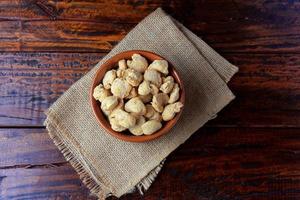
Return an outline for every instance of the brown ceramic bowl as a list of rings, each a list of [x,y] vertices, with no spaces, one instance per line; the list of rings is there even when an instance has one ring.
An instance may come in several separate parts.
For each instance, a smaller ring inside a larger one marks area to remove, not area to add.
[[[104,76],[107,71],[113,68],[116,68],[119,60],[124,59],[131,59],[131,56],[135,53],[139,54],[146,58],[150,64],[154,60],[160,59],[164,59],[164,58],[154,53],[146,51],[138,50],[132,50],[130,51],[126,51],[118,54],[114,56],[101,65],[97,71],[93,80],[92,85],[90,91],[90,102],[96,118],[99,123],[108,133],[117,138],[125,141],[134,142],[144,142],[152,140],[168,133],[172,127],[176,124],[182,112],[183,107],[180,112],[176,114],[175,118],[167,122],[162,122],[163,125],[161,129],[151,135],[146,135],[136,136],[132,135],[129,131],[119,132],[112,130],[107,117],[103,113],[100,108],[100,102],[95,100],[93,97],[93,91],[95,87],[101,83]],[[180,97],[179,101],[184,105],[185,99],[185,93],[182,80],[180,78],[173,65],[168,61],[169,65],[169,74],[173,76],[175,80],[179,85],[180,89]]]

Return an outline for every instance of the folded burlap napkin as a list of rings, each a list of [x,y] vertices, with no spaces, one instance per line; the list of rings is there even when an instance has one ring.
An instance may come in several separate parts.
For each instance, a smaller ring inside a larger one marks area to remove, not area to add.
[[[46,113],[47,117],[45,124],[53,141],[78,173],[83,181],[93,194],[102,199],[111,195],[119,197],[136,189],[142,193],[147,190],[159,172],[166,157],[181,144],[187,140],[192,134],[209,120],[215,117],[218,112],[232,100],[234,96],[225,83],[239,70],[219,55],[203,41],[159,8],[141,22],[106,56],[88,73],[68,89],[49,109]],[[186,93],[186,103],[182,116],[170,133],[156,140],[144,143],[135,143],[125,142],[115,138],[105,132],[95,119],[89,100],[89,92],[94,74],[101,64],[111,57],[119,52],[133,49],[148,50],[156,53],[168,59],[177,69],[184,82]]]

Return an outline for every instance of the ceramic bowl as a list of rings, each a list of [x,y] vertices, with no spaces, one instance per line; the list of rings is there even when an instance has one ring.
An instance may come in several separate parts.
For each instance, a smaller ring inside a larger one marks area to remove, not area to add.
[[[131,59],[132,54],[139,54],[147,59],[149,64],[155,60],[162,59],[166,60],[166,59],[154,53],[148,51],[138,50],[132,50],[130,51],[126,51],[118,54],[114,56],[101,65],[97,70],[91,85],[90,92],[90,102],[95,116],[98,122],[106,131],[106,132],[119,139],[130,142],[144,142],[156,139],[168,133],[172,127],[176,124],[182,113],[184,107],[180,109],[182,110],[171,120],[166,122],[162,121],[162,128],[156,132],[151,135],[145,135],[137,136],[133,135],[127,130],[123,132],[117,132],[111,129],[111,127],[107,117],[103,113],[100,108],[100,102],[95,100],[93,96],[93,91],[95,87],[101,83],[104,76],[107,71],[117,67],[118,61],[122,59],[127,59],[125,60]],[[173,76],[174,80],[179,84],[180,90],[180,96],[179,101],[184,105],[185,101],[185,92],[182,81],[174,66],[167,60],[169,65],[169,75]]]

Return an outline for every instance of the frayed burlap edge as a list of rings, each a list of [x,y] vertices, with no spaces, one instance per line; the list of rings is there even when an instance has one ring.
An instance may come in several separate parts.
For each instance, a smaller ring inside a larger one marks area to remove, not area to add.
[[[113,194],[105,192],[106,187],[101,184],[96,182],[95,180],[86,168],[86,167],[74,154],[71,149],[67,144],[65,140],[64,142],[59,135],[60,129],[56,128],[56,125],[53,119],[49,120],[49,115],[44,123],[48,132],[48,134],[61,153],[62,153],[67,162],[69,162],[79,176],[79,177],[84,184],[89,190],[91,195],[96,197],[99,199],[105,199]],[[166,159],[165,159],[156,167],[146,176],[133,188],[126,193],[127,194],[137,191],[142,195],[148,190],[152,183],[154,181],[161,170]],[[47,116],[49,114],[49,110],[46,113]],[[53,123],[48,123],[50,121]]]
[[[85,167],[81,162],[79,159],[77,159],[66,144],[57,134],[59,130],[57,129],[49,123],[48,122],[48,117],[43,124],[45,125],[49,135],[52,140],[64,157],[71,165],[79,175],[79,176],[81,180],[84,184],[90,191],[92,195],[97,197],[100,199],[105,199],[107,196],[102,192],[101,187],[91,176],[85,168]]]
[[[161,170],[166,159],[165,159],[154,169],[145,177],[136,185],[134,190],[131,192],[134,192],[136,188],[142,196],[143,195],[145,190],[146,191],[147,191],[151,185],[153,181],[154,181]]]

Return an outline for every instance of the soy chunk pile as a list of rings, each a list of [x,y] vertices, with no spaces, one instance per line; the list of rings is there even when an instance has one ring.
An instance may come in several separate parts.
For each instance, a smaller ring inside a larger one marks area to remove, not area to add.
[[[139,54],[133,54],[131,60],[127,60],[123,59],[118,62],[118,66],[114,69],[107,71],[101,83],[93,89],[93,97],[97,100],[101,102],[101,110],[107,117],[113,130],[118,132],[122,132],[128,130],[132,134],[137,136],[142,135],[150,135],[162,128],[162,121],[171,121],[184,105],[178,101],[180,96],[180,89],[178,84],[173,77],[169,75],[168,64],[167,60],[154,60],[149,66],[147,59]]]

